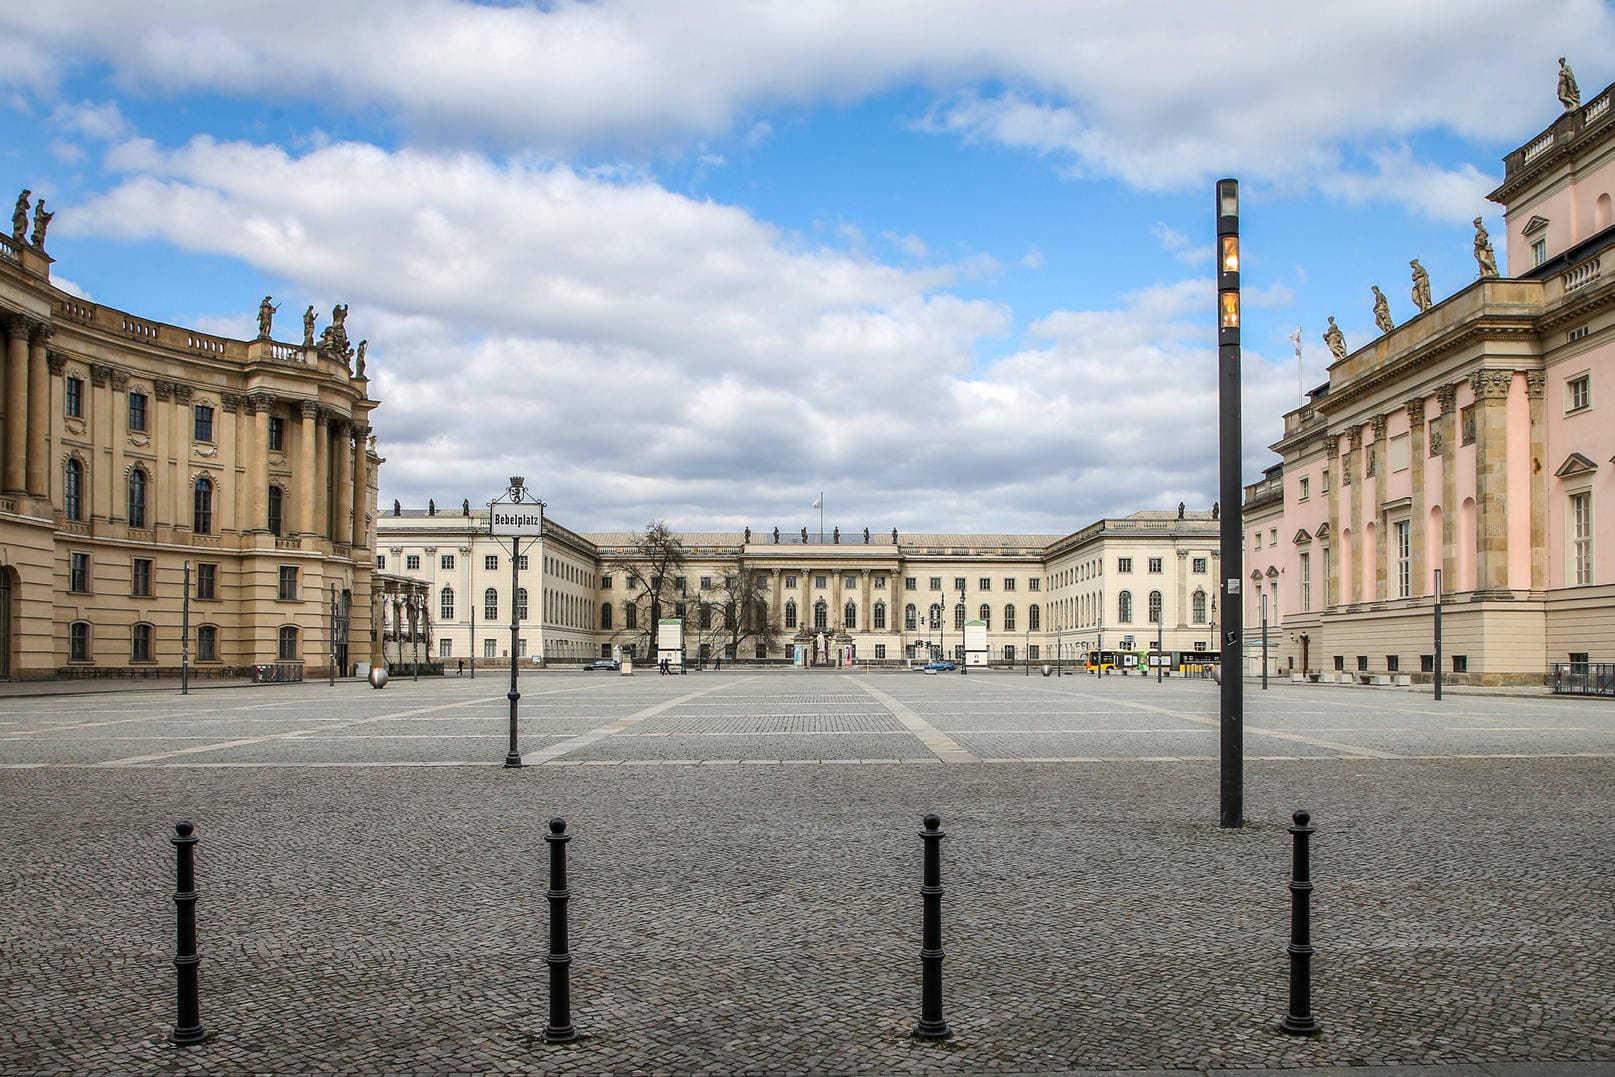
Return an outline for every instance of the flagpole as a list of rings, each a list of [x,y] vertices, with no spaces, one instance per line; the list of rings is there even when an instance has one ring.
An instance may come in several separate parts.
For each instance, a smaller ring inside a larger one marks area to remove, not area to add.
[[[823,544],[824,530],[824,512],[823,491],[821,491],[818,501],[819,505],[821,520],[820,519],[819,538],[820,544]]]

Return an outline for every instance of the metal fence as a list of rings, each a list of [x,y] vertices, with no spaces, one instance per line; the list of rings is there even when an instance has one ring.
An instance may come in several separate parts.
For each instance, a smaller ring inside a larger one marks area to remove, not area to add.
[[[1615,696],[1615,663],[1553,663],[1550,672],[1551,692],[1555,694],[1606,696]]]

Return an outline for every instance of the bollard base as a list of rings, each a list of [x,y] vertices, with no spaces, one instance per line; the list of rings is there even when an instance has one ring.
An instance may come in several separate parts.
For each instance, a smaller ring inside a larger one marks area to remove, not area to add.
[[[1313,1016],[1297,1017],[1287,1014],[1279,1022],[1279,1030],[1289,1035],[1311,1035],[1321,1032],[1321,1025]]]
[[[951,1038],[953,1034],[951,1028],[945,1020],[940,1020],[932,1022],[921,1020],[911,1033],[911,1038],[926,1040],[941,1040]]]
[[[561,1028],[547,1027],[542,1034],[542,1041],[547,1044],[563,1044],[577,1041],[581,1036],[573,1025],[569,1024]]]
[[[521,756],[515,752],[509,752],[502,766],[508,768],[519,768],[523,766],[523,762]]]
[[[198,1044],[206,1040],[208,1035],[205,1029],[200,1024],[191,1026],[176,1026],[166,1039],[169,1043],[178,1046],[186,1046]]]

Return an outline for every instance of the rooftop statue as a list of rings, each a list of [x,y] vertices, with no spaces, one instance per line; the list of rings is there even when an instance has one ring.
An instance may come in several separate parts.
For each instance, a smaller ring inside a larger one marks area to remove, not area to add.
[[[1494,250],[1480,216],[1473,221],[1476,230],[1474,241],[1474,255],[1479,267],[1479,273],[1482,278],[1498,276]]]
[[[23,189],[17,199],[15,204],[12,222],[14,239],[20,243],[24,241],[27,228],[27,219],[31,189]]]
[[[54,212],[46,212],[45,207],[45,201],[42,197],[36,203],[34,209],[34,226],[30,242],[37,249],[43,250],[46,233],[50,222],[54,216]]]
[[[365,377],[367,339],[360,341],[358,345],[355,363],[355,378],[361,378]]]
[[[1389,310],[1388,301],[1381,291],[1377,286],[1370,286],[1375,296],[1373,310],[1376,324],[1382,333],[1387,333],[1394,329],[1394,323]]]
[[[1580,107],[1581,101],[1579,89],[1573,72],[1564,57],[1558,59],[1559,67],[1557,90],[1557,95],[1565,110],[1569,111]]]
[[[271,338],[272,321],[274,313],[279,309],[272,302],[272,296],[266,295],[261,302],[258,311],[258,335],[260,339],[267,339]]]
[[[1328,316],[1329,327],[1323,335],[1324,340],[1337,361],[1345,359],[1347,355],[1347,349],[1344,339],[1343,334],[1336,324],[1334,316]]]
[[[312,305],[310,305],[303,316],[304,338],[303,347],[313,347],[315,343],[314,334],[314,329],[317,316]]]
[[[1416,258],[1409,262],[1412,269],[1412,283],[1411,296],[1413,302],[1420,312],[1429,310],[1432,306],[1431,291],[1428,273],[1421,265]]]

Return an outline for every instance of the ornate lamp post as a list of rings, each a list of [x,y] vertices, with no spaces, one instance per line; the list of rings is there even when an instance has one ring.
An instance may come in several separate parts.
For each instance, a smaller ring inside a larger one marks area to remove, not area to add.
[[[966,630],[965,626],[968,620],[968,610],[966,604],[966,593],[962,586],[959,597],[961,613],[961,652],[960,671],[962,676],[967,673],[968,661]]]
[[[1243,668],[1243,603],[1240,593],[1242,566],[1241,457],[1242,453],[1239,224],[1237,179],[1223,179],[1216,183],[1218,278],[1220,559],[1223,582],[1223,618],[1220,648],[1225,659],[1231,653],[1237,657],[1232,667],[1224,660],[1220,688],[1220,827],[1239,828],[1243,822]]]
[[[518,749],[519,651],[519,623],[516,597],[519,586],[520,549],[523,538],[542,537],[544,501],[528,496],[522,476],[512,476],[506,493],[490,502],[489,533],[492,538],[508,537],[510,541],[510,557],[512,574],[510,644],[510,687],[507,697],[509,704],[509,745],[504,765],[508,768],[522,767],[522,761]]]

